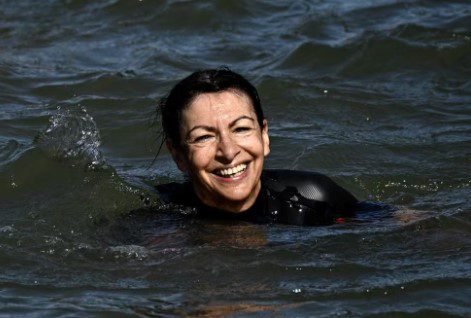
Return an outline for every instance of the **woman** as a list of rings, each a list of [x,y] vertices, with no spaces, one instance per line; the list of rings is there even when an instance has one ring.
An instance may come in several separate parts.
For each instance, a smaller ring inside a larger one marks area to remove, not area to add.
[[[225,68],[214,70],[205,70],[196,72],[177,83],[166,98],[162,99],[159,106],[166,145],[179,169],[188,175],[189,182],[182,184],[170,184],[157,187],[164,200],[194,208],[197,216],[243,220],[262,223],[275,222],[303,225],[332,224],[339,217],[352,215],[357,201],[352,195],[325,176],[316,173],[282,170],[264,170],[264,158],[270,153],[268,127],[256,88],[240,75]]]

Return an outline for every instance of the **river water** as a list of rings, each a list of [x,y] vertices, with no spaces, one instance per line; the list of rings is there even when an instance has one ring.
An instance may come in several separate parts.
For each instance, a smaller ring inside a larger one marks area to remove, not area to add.
[[[471,171],[471,6],[468,1],[375,0],[371,1],[314,0],[310,1],[141,1],[113,0],[0,1],[0,317],[176,317],[180,316],[283,317],[468,317],[471,313],[471,248],[470,197]],[[229,224],[192,219],[161,204],[152,187],[156,184],[183,179],[165,149],[157,158],[159,122],[155,120],[155,103],[175,82],[197,69],[226,65],[249,78],[259,90],[269,122],[272,149],[266,167],[317,171],[328,175],[363,200],[377,202],[385,208],[335,226],[303,227],[280,225]]]

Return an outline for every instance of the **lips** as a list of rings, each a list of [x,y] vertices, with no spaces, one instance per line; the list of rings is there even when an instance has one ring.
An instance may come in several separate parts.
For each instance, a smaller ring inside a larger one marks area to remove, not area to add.
[[[233,167],[222,169],[216,170],[214,173],[219,176],[221,177],[228,178],[234,178],[239,176],[244,173],[244,172],[247,168],[247,164],[243,163]]]

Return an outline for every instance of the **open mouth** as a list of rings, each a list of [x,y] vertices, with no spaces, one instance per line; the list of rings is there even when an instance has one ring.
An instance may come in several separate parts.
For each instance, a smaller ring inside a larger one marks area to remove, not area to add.
[[[247,168],[247,164],[240,164],[236,166],[231,168],[216,170],[214,173],[219,176],[221,177],[228,178],[235,178],[241,175],[245,172]]]

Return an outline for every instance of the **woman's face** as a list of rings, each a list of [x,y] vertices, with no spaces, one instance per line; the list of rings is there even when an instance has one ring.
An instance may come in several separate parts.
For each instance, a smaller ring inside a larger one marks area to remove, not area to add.
[[[263,127],[259,126],[256,115],[250,100],[246,95],[238,91],[229,90],[221,92],[200,94],[183,112],[180,133],[182,140],[182,146],[176,149],[169,142],[167,144],[180,170],[188,173],[196,193],[202,202],[210,206],[233,212],[240,212],[249,208],[255,201],[261,186],[260,178],[263,167],[264,157],[269,154],[269,141],[267,124],[264,120]]]

